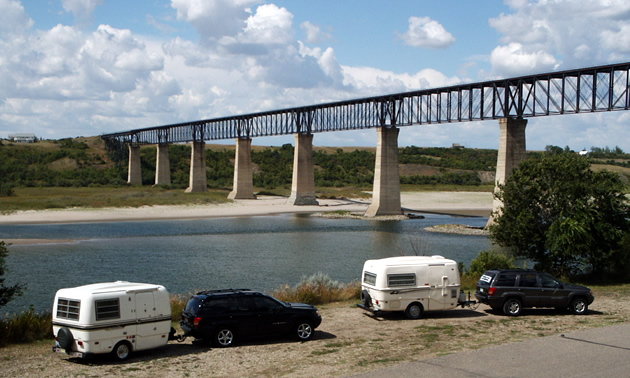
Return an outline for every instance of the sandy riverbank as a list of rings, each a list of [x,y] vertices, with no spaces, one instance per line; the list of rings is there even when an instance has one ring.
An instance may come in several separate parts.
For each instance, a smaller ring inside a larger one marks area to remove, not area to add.
[[[0,216],[0,226],[12,224],[41,224],[95,222],[109,222],[209,218],[274,215],[292,213],[312,213],[334,211],[364,212],[370,204],[370,200],[332,199],[319,199],[320,206],[293,206],[287,204],[287,199],[283,197],[262,196],[255,200],[237,200],[233,202],[218,204],[179,206],[151,206],[135,208],[61,209],[38,211],[22,211]],[[470,216],[489,216],[492,206],[492,193],[483,192],[402,192],[401,203],[406,212],[417,213],[437,213]],[[4,239],[8,243],[18,244],[35,242],[34,240]],[[64,242],[59,240],[45,240],[37,239],[37,243]]]

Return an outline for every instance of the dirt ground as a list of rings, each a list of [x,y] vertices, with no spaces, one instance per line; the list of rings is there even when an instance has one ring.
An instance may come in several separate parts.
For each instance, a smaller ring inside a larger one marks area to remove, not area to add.
[[[395,364],[480,348],[493,344],[516,342],[531,338],[553,335],[580,329],[616,324],[630,321],[630,307],[629,298],[608,294],[602,296],[595,292],[596,299],[585,316],[577,316],[566,313],[558,313],[552,309],[526,309],[523,316],[513,318],[497,313],[482,305],[475,311],[465,308],[436,312],[425,312],[424,319],[408,320],[401,315],[392,315],[385,318],[375,318],[350,303],[319,307],[324,321],[317,330],[313,340],[302,343],[284,338],[242,341],[234,347],[225,349],[213,348],[188,339],[181,343],[171,342],[165,347],[156,350],[136,353],[125,363],[116,363],[106,356],[98,356],[89,360],[79,360],[51,352],[52,340],[0,349],[0,370],[5,377],[20,376],[115,376],[154,377],[158,376],[181,377],[210,376],[280,376],[291,377],[314,376],[345,376],[378,369]]]

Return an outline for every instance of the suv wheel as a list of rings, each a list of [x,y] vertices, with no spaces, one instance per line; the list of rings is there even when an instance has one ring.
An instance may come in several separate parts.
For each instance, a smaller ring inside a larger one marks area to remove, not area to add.
[[[223,348],[232,346],[234,343],[235,337],[233,331],[229,328],[220,328],[218,332],[215,334],[214,341],[216,345]]]
[[[302,341],[306,341],[311,339],[313,335],[314,331],[312,326],[310,322],[306,321],[300,321],[295,328],[295,336],[296,334],[298,340]]]
[[[520,315],[522,309],[522,305],[520,300],[514,298],[510,298],[504,303],[503,307],[503,311],[505,315],[512,316],[516,316]]]
[[[417,302],[413,302],[406,308],[405,313],[406,317],[410,319],[418,319],[422,317],[424,310],[422,304]]]
[[[572,314],[578,315],[582,315],[586,313],[588,309],[588,305],[586,301],[582,298],[577,298],[573,299],[570,305],[570,310]]]

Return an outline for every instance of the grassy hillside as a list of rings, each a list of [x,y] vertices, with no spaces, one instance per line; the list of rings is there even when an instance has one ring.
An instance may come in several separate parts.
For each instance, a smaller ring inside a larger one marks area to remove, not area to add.
[[[151,188],[155,179],[156,146],[142,146],[142,188],[134,188],[127,186],[127,154],[120,157],[106,150],[104,142],[98,137],[39,141],[31,144],[17,144],[0,140],[0,211],[9,211],[22,208],[43,208],[77,206],[135,206],[139,204],[195,202],[200,199],[180,193],[188,186],[191,146],[179,144],[171,145],[170,156],[172,183],[168,188]],[[493,190],[497,150],[459,148],[424,148],[412,146],[399,149],[399,165],[403,190]],[[323,197],[360,196],[372,189],[375,154],[375,147],[320,147],[314,146],[315,181],[319,195]],[[280,147],[252,146],[254,184],[257,191],[285,195],[290,194],[294,147],[288,143]],[[207,180],[209,188],[219,199],[232,189],[235,145],[206,144]],[[621,152],[598,149],[598,156],[592,159],[594,169],[606,169],[617,172],[625,178],[630,177],[630,156]],[[110,187],[127,187],[126,191],[117,190],[115,195],[106,193]],[[30,204],[22,203],[21,198],[31,198]],[[530,152],[535,155],[543,152]]]

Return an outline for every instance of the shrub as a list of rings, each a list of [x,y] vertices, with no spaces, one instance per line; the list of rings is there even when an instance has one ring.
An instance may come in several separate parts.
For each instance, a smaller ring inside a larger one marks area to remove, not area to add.
[[[504,252],[494,251],[482,251],[471,263],[469,269],[467,269],[466,273],[474,276],[479,276],[489,269],[507,269],[516,268],[514,261],[514,257],[510,256]]]
[[[0,185],[0,197],[8,197],[13,196],[15,195],[14,190],[14,185],[11,183],[3,183],[1,184]]]
[[[328,275],[322,273],[318,273],[309,277],[303,276],[301,282],[293,287],[285,285],[273,291],[272,294],[276,298],[284,301],[305,303],[315,305],[325,304],[340,301],[345,301],[355,299],[359,300],[361,289],[360,284],[355,281],[347,284],[343,284],[331,279]]]
[[[0,348],[10,344],[25,343],[29,343],[37,340],[50,339],[54,338],[52,331],[52,317],[50,313],[37,314],[32,307],[28,310],[9,318],[0,319]]]

